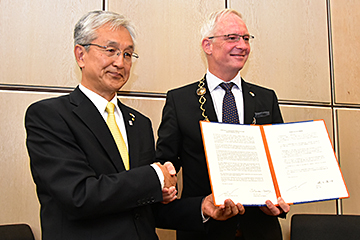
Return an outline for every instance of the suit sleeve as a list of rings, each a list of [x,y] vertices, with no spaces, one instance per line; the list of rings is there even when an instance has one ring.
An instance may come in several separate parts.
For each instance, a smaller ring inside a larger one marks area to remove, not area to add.
[[[85,134],[91,137],[91,132],[78,119],[69,117],[70,113],[65,113],[58,111],[62,106],[59,102],[48,104],[48,100],[31,105],[28,109],[25,118],[25,125],[27,133],[27,138],[26,142],[30,159],[32,175],[37,186],[37,190],[40,201],[54,202],[73,219],[92,218],[108,214],[125,211],[162,200],[162,194],[160,184],[154,169],[149,165],[136,168],[129,171],[117,172],[105,154],[96,155],[88,153],[95,153],[100,146],[88,139],[83,139]],[[87,150],[92,148],[93,152]]]
[[[181,149],[182,136],[180,130],[178,120],[178,116],[176,116],[176,107],[173,98],[171,90],[167,95],[165,106],[164,105],[162,116],[162,120],[158,130],[158,139],[156,147],[156,159],[162,163],[167,161],[171,161],[175,167],[178,172],[181,166],[181,163],[178,156],[179,156]]]
[[[273,95],[273,108],[272,110],[273,114],[272,123],[282,123],[284,122],[282,116],[279,106],[278,101],[278,99],[274,91],[272,91]]]
[[[204,197],[191,197],[189,198],[178,199],[168,204],[155,204],[153,208],[156,222],[156,227],[159,228],[179,230],[196,231],[203,231],[205,228],[205,224],[203,222],[201,212],[201,204]]]

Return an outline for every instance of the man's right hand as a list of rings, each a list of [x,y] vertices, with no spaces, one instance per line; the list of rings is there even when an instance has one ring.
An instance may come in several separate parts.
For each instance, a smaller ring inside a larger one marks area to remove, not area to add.
[[[172,163],[170,162],[165,162],[164,165],[161,165],[161,164],[157,162],[156,165],[160,167],[164,176],[164,188],[169,188],[173,186],[177,186],[176,185],[177,182],[176,171]]]
[[[213,201],[213,197],[211,194],[204,198],[201,208],[202,206],[202,212],[205,218],[206,217],[210,217],[216,220],[220,220],[223,221],[228,219],[238,214],[243,215],[245,212],[245,208],[239,203],[235,205],[233,201],[229,199],[226,199],[223,204],[219,206],[215,206]]]

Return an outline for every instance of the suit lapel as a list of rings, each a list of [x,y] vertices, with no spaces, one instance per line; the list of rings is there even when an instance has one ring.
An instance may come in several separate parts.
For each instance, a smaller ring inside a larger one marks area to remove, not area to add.
[[[121,159],[120,154],[114,141],[110,131],[107,126],[106,123],[95,106],[77,87],[70,95],[70,99],[71,103],[75,105],[73,111],[84,123],[99,141],[101,145],[109,155],[110,159],[117,170],[117,171],[121,171],[125,169]]]
[[[138,148],[139,145],[137,141],[138,141],[138,134],[136,122],[136,114],[133,112],[118,100],[118,105],[123,115],[124,122],[126,130],[128,143],[128,150],[129,154],[130,168],[134,168],[139,166],[139,152],[140,152]]]
[[[253,120],[253,118],[255,107],[256,93],[252,90],[251,86],[246,83],[242,78],[241,81],[243,94],[244,106],[244,124],[251,124]]]
[[[212,98],[210,92],[209,88],[208,87],[207,80],[205,80],[205,82],[206,92],[204,96],[206,100],[204,107],[206,111],[205,113],[208,117],[211,122],[218,122],[218,121],[215,110]]]

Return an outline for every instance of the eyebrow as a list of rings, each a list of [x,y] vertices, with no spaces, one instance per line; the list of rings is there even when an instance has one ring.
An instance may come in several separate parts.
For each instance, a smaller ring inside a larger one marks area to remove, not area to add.
[[[107,46],[115,46],[113,45],[119,46],[119,43],[114,41],[108,41],[107,44]],[[125,49],[129,49],[134,50],[134,46],[132,45],[127,46]]]

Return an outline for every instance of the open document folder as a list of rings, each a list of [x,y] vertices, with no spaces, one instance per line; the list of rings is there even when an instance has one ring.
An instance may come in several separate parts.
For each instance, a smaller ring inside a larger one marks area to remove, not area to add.
[[[312,121],[267,125],[247,125],[219,123],[202,121],[200,122],[212,190],[215,204],[219,205],[223,203],[225,199],[231,199],[236,203],[240,203],[244,205],[265,205],[265,200],[270,200],[275,204],[280,196],[288,203],[301,203],[337,199],[350,197],[348,192],[323,119]]]

